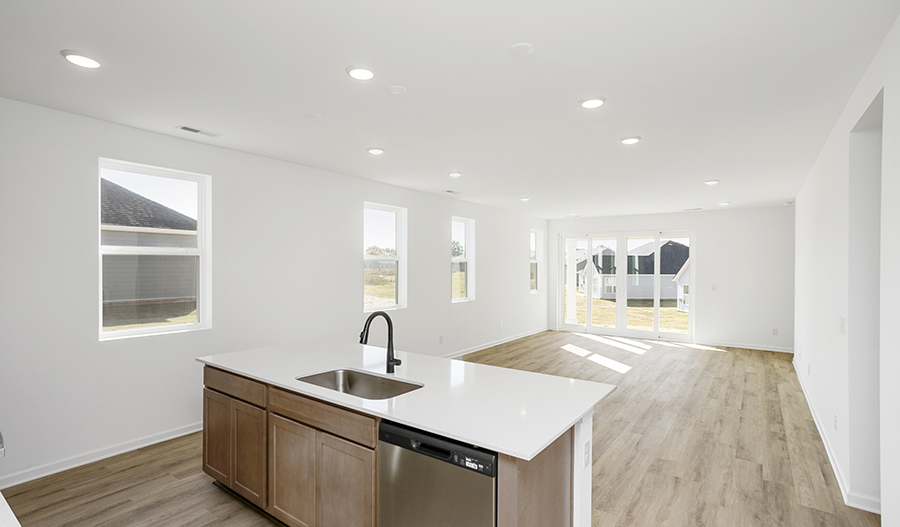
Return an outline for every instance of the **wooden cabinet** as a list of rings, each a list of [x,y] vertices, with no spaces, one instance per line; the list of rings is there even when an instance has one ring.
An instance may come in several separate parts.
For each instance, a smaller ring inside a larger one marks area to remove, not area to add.
[[[375,527],[377,419],[206,366],[204,373],[204,418],[203,471],[290,527]]]
[[[233,478],[231,487],[234,491],[259,507],[266,507],[267,476],[266,411],[236,400],[232,400],[231,413],[234,445]]]
[[[315,508],[316,486],[316,430],[270,413],[268,442],[269,454],[269,505],[267,510],[271,515],[292,527],[311,527],[315,525],[316,512]]]
[[[317,492],[316,517],[318,527],[375,527],[375,451],[323,432],[318,432],[316,444]]]
[[[375,527],[375,480],[376,474],[374,446],[377,440],[377,424],[374,419],[311,399],[277,389],[272,389],[269,410],[269,513],[291,527]]]
[[[203,470],[218,481],[257,506],[266,507],[267,457],[267,412],[262,408],[245,402],[234,396],[245,397],[253,402],[261,402],[259,395],[265,400],[265,385],[206,367],[205,376],[203,423]],[[220,393],[210,388],[217,388],[225,393]],[[244,391],[249,387],[252,393]]]
[[[233,452],[233,448],[231,443],[230,402],[232,398],[204,388],[203,425],[203,471],[225,485],[231,487]]]

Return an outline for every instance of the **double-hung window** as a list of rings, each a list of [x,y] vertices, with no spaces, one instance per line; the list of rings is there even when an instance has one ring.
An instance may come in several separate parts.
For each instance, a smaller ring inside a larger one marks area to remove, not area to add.
[[[539,263],[542,253],[542,246],[543,242],[542,237],[542,232],[538,230],[531,230],[530,233],[530,292],[538,292],[538,275]]]
[[[99,162],[100,188],[100,339],[104,340],[207,328],[211,326],[210,233],[210,176],[101,158]]]
[[[407,209],[379,204],[366,202],[364,206],[364,242],[363,247],[364,311],[373,311],[383,309],[393,309],[406,307],[406,235]]]
[[[474,287],[475,283],[474,268],[474,220],[454,216],[451,220],[451,300],[455,302],[474,299]]]

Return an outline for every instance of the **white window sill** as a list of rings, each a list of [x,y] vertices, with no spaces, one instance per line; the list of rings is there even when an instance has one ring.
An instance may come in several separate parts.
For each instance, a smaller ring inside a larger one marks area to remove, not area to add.
[[[370,313],[380,311],[394,311],[407,308],[406,306],[398,305],[394,305],[390,306],[376,306],[364,308],[363,313]]]
[[[451,303],[455,304],[460,303],[465,303],[469,302],[474,301],[474,298],[462,298],[460,299],[451,299]]]
[[[138,330],[124,330],[102,331],[99,338],[100,342],[133,338],[172,334],[212,329],[210,324],[190,324],[188,325],[182,325],[166,326],[154,328],[142,328]]]

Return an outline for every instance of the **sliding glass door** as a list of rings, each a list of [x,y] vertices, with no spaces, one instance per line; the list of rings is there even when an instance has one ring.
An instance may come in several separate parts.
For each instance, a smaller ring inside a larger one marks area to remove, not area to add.
[[[648,233],[617,233],[561,237],[561,328],[570,330],[648,338],[661,338],[677,340],[691,340],[692,336],[690,284],[692,276],[691,267],[691,235],[687,233],[652,232]]]
[[[591,244],[592,248],[591,311],[591,326],[597,328],[615,328],[617,324],[617,304],[616,259],[617,239],[613,237],[604,237],[602,238],[592,238]]]

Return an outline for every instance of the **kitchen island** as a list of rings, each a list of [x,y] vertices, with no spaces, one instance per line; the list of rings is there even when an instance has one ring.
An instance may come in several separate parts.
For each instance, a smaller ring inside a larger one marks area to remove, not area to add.
[[[19,523],[2,494],[0,494],[0,527],[21,527]]]
[[[391,376],[385,375],[386,357],[385,348],[349,343],[322,342],[299,345],[270,347],[198,358],[206,367],[206,384],[210,397],[233,394],[216,386],[238,386],[235,391],[249,394],[230,404],[230,414],[241,416],[245,423],[270,420],[265,427],[270,435],[289,428],[282,418],[303,414],[325,440],[334,442],[328,431],[350,440],[347,444],[377,449],[365,417],[376,423],[383,419],[497,452],[497,527],[520,527],[558,522],[560,517],[575,527],[589,527],[591,520],[591,470],[592,418],[594,406],[616,388],[612,385],[551,376],[397,351],[402,363]],[[300,377],[336,369],[354,369],[425,385],[419,389],[385,400],[365,399],[296,380]],[[267,457],[259,451],[268,441],[268,497],[261,492],[251,493],[257,505],[281,519],[276,503],[278,487],[272,483],[273,457],[278,452],[272,437],[261,438],[252,432],[231,431],[233,437],[246,437],[255,456]],[[227,404],[217,400],[204,406],[204,448],[211,433],[207,425],[211,404]],[[327,422],[331,414],[341,423],[334,425]],[[232,457],[231,465],[239,464],[240,456]],[[306,525],[314,523],[300,520],[295,525]],[[320,480],[306,485],[324,485]],[[321,517],[323,505],[318,504],[318,513]],[[366,457],[350,453],[358,460]],[[334,413],[340,408],[346,415]]]

